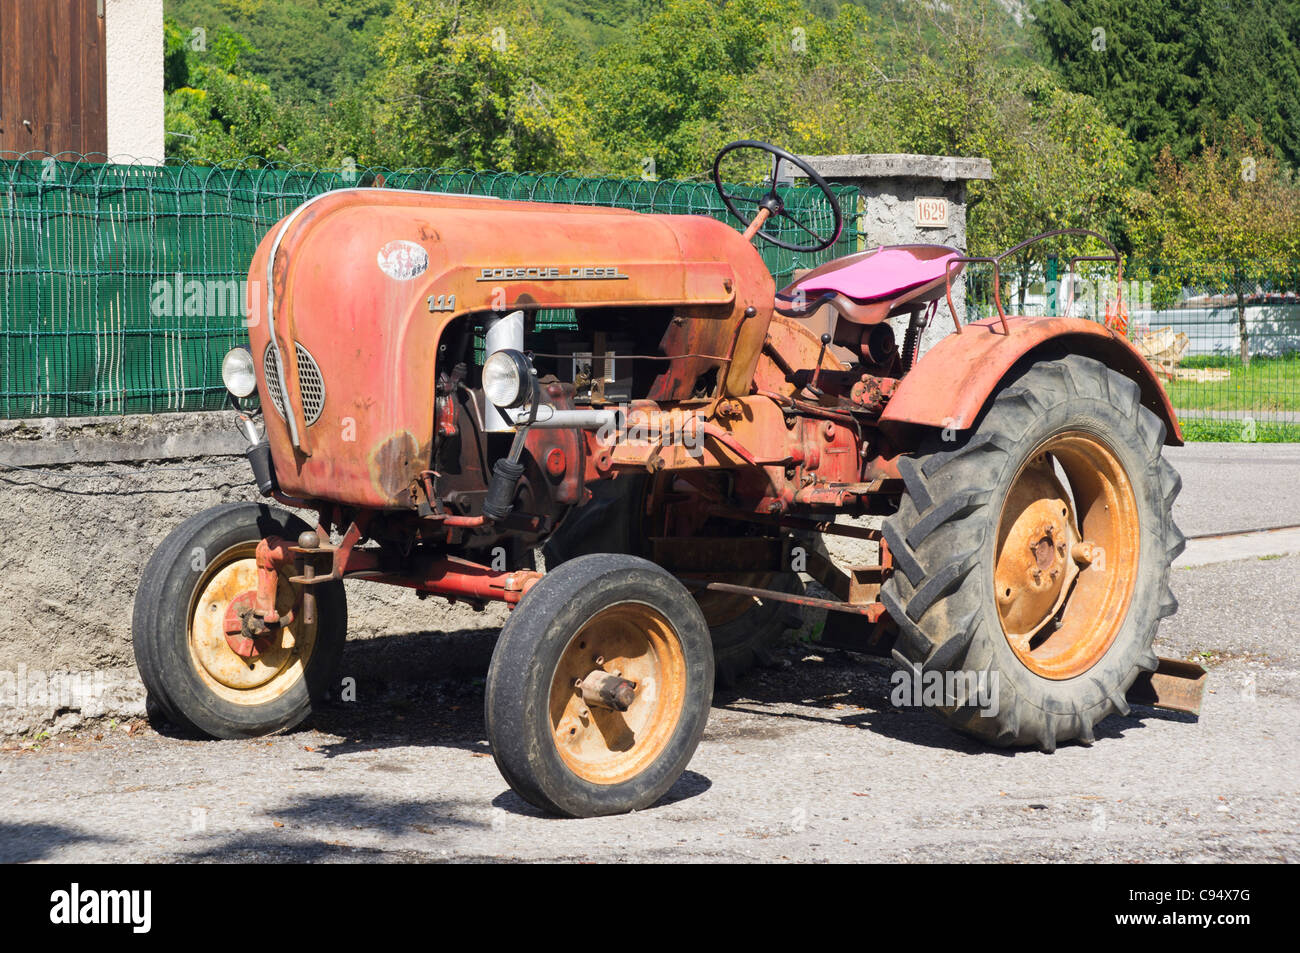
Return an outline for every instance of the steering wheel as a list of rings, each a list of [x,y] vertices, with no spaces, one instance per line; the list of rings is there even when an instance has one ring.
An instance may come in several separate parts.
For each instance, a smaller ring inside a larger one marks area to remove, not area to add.
[[[739,140],[726,145],[715,158],[712,173],[714,183],[728,211],[744,224],[746,238],[752,238],[756,234],[771,244],[795,252],[815,252],[830,247],[839,237],[843,222],[840,205],[824,179],[806,161],[775,145],[755,140]],[[833,230],[829,238],[801,224],[789,213],[777,192],[777,177],[780,167],[780,160],[784,160],[802,170],[828,201],[833,213]],[[770,154],[775,157],[768,193],[759,199],[729,194],[723,187],[720,174],[720,165],[726,155],[737,149],[756,149]],[[764,233],[760,230],[764,221],[773,216],[787,219],[798,228],[812,237],[816,243],[811,245],[801,245],[788,242]],[[756,206],[753,216],[748,218],[740,213],[735,206],[736,201]]]

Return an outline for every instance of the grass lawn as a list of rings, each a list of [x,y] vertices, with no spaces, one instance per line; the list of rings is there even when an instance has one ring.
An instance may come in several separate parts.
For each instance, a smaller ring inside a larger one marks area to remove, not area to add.
[[[1232,442],[1283,443],[1300,442],[1300,424],[1256,422],[1252,430],[1241,420],[1224,420],[1198,419],[1185,416],[1179,420],[1185,442]]]
[[[1231,356],[1205,355],[1186,358],[1180,364],[1180,368],[1226,368],[1232,375],[1225,381],[1205,382],[1178,380],[1165,381],[1164,385],[1174,406],[1180,410],[1188,409],[1251,412],[1276,411],[1300,411],[1300,354],[1292,353],[1282,357],[1255,357],[1247,367]]]

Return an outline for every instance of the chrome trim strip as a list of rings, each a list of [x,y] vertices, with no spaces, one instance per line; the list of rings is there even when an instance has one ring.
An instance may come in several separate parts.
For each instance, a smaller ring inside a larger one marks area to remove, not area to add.
[[[296,208],[284,221],[277,233],[268,256],[266,276],[267,288],[267,319],[271,342],[275,349],[277,361],[277,376],[285,406],[285,418],[288,424],[292,444],[296,449],[301,447],[296,418],[296,411],[290,404],[285,373],[285,361],[275,333],[273,272],[280,245],[287,231],[302,211],[317,201],[328,196],[348,192],[377,192],[391,194],[446,195],[450,196],[480,198],[498,198],[493,196],[477,196],[457,193],[430,192],[421,190],[362,187],[328,190],[308,199]]]

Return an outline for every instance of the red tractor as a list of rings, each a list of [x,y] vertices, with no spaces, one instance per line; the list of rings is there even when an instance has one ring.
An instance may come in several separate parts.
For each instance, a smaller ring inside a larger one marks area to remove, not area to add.
[[[745,140],[720,153],[713,179],[744,234],[712,218],[377,189],[330,191],[301,205],[268,233],[253,258],[249,346],[227,354],[222,374],[235,402],[260,397],[261,425],[245,404],[239,420],[260,492],[289,508],[319,514],[308,521],[270,504],[224,504],[189,518],[164,541],[143,572],[132,622],[137,665],[152,696],[172,720],[218,738],[255,736],[295,727],[334,683],[346,630],[345,579],[369,580],[472,603],[503,601],[513,608],[495,649],[486,683],[486,729],[499,770],[524,799],[571,817],[622,812],[653,805],[683,772],[704,731],[717,668],[729,678],[760,656],[801,605],[827,609],[826,641],[892,658],[919,684],[938,685],[930,707],[956,728],[999,746],[1092,742],[1096,723],[1129,707],[1125,696],[1191,710],[1201,683],[1173,665],[1158,673],[1152,643],[1159,621],[1176,610],[1168,573],[1184,542],[1170,514],[1181,481],[1160,451],[1182,441],[1176,417],[1151,368],[1123,336],[1092,320],[1005,316],[961,325],[917,360],[919,336],[969,258],[943,245],[875,248],[821,265],[779,292],[752,239],[810,252],[829,247],[842,227],[836,196],[805,161],[773,146]],[[724,190],[718,164],[734,149],[758,149],[802,169],[824,198],[830,224],[821,231],[793,218],[773,179],[761,197],[743,199]],[[814,540],[836,532],[879,544],[874,565],[836,566]],[[884,517],[881,531],[835,520],[839,515]],[[795,222],[802,246],[771,229],[780,218]],[[537,320],[545,309],[573,309],[567,325]],[[900,347],[888,319],[909,320]],[[820,596],[804,591],[804,574],[825,587]]]

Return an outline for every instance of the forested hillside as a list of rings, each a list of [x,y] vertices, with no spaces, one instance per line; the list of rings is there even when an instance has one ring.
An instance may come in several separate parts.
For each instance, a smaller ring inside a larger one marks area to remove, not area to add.
[[[250,156],[320,165],[452,166],[684,178],[703,176],[719,145],[741,136],[767,139],[803,153],[907,151],[987,156],[994,161],[996,179],[973,189],[972,247],[993,248],[1036,229],[1080,225],[1104,228],[1126,244],[1140,234],[1157,252],[1185,232],[1176,217],[1216,203],[1235,186],[1215,176],[1232,162],[1267,171],[1271,199],[1291,204],[1300,149],[1300,0],[946,0],[456,0],[166,0],[168,156],[212,161]],[[1298,240],[1279,224],[1272,252],[1281,256]]]

